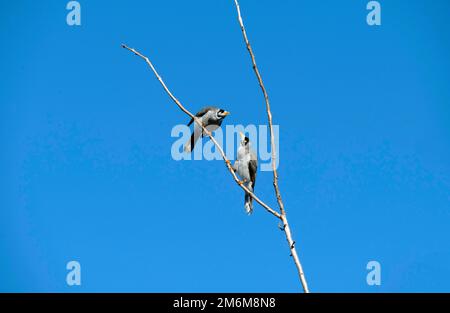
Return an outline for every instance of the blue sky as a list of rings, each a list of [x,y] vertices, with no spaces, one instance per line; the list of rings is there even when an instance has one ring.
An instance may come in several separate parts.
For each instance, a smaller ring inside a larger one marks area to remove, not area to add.
[[[216,104],[232,111],[225,124],[266,124],[264,103],[245,50],[232,1],[114,1],[81,1],[82,25],[74,28],[66,25],[66,1],[24,1],[2,2],[0,13],[1,67],[0,105],[0,291],[121,292],[296,292],[301,290],[283,233],[277,229],[277,221],[257,206],[252,217],[244,214],[242,190],[235,186],[221,161],[174,161],[171,156],[171,128],[188,120],[173,104],[143,62],[119,47],[122,42],[139,49],[150,57],[173,92],[192,112],[207,104]],[[311,292],[450,292],[450,89],[449,2],[445,0],[382,1],[382,26],[370,28],[366,23],[366,1],[259,1],[241,0],[242,13],[273,107],[274,123],[280,124],[280,186]],[[259,172],[255,192],[270,204],[275,205],[270,172]],[[366,284],[366,264],[373,259],[382,264],[382,285],[373,287]],[[66,283],[66,263],[72,260],[81,262],[82,286],[69,287]]]

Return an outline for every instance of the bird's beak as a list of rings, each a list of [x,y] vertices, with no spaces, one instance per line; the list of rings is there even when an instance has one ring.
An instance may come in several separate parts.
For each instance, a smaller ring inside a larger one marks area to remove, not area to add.
[[[232,114],[231,113],[227,111],[224,111],[223,114],[225,116]]]
[[[242,132],[239,132],[239,136],[240,135],[242,142],[243,140],[244,142],[245,136]]]

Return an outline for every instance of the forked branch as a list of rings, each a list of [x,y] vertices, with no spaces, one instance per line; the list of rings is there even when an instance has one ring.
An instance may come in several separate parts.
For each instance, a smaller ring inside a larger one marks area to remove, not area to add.
[[[162,86],[168,95],[183,112],[193,119],[198,126],[202,128],[203,132],[207,135],[217,148],[234,180],[238,185],[242,189],[251,195],[253,199],[270,213],[281,220],[283,226],[281,228],[284,232],[295,264],[297,269],[302,286],[305,293],[309,293],[308,287],[304,272],[298,256],[285,210],[278,184],[278,176],[276,162],[276,153],[272,117],[269,98],[260,73],[256,64],[256,60],[251,46],[249,42],[242,18],[238,1],[234,0],[238,15],[238,19],[246,46],[251,58],[252,66],[258,81],[259,85],[264,96],[270,132],[273,178],[273,184],[280,211],[280,213],[273,209],[261,200],[240,181],[233,169],[222,148],[209,131],[202,125],[201,121],[182,105],[180,101],[173,95],[164,82],[149,59],[138,51],[122,43],[122,47],[128,50],[143,59],[151,69]]]

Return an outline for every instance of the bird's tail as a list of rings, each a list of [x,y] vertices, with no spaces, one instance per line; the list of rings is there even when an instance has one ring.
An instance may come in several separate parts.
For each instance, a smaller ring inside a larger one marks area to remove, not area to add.
[[[200,137],[202,133],[202,132],[201,128],[197,127],[194,127],[194,130],[190,138],[186,143],[184,148],[185,152],[192,152],[194,148],[195,144]]]
[[[253,199],[250,195],[250,194],[246,192],[245,195],[245,205],[244,205],[246,212],[248,215],[252,214],[253,210]],[[252,184],[250,182],[247,186],[248,189],[252,192],[253,192]]]

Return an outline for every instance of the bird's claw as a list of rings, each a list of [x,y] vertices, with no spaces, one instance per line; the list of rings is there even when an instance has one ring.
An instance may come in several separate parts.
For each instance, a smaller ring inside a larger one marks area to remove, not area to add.
[[[241,180],[239,181],[239,185],[243,185],[249,181],[246,179]]]

